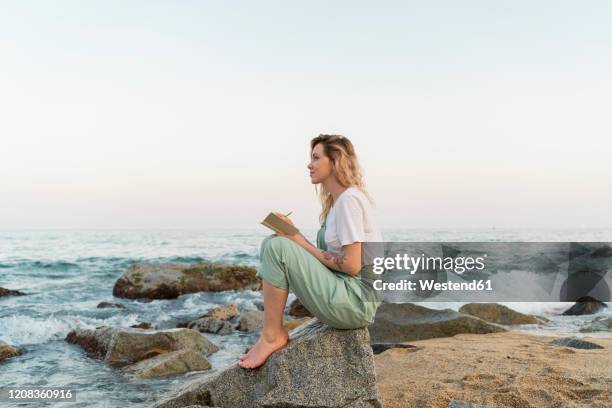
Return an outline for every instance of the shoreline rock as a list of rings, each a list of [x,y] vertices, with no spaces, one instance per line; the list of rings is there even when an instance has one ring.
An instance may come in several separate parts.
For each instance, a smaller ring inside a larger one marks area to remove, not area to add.
[[[102,302],[100,302],[97,306],[97,308],[101,309],[102,308],[118,308],[125,309],[125,305],[117,303],[106,302],[104,301]]]
[[[524,314],[513,310],[503,305],[495,303],[469,303],[462,306],[458,311],[462,313],[477,317],[489,322],[505,325],[534,324],[541,324],[545,322],[534,316]]]
[[[373,354],[369,342],[368,329],[340,330],[334,329],[322,323],[316,319],[312,321],[291,332],[289,343],[283,348],[272,354],[263,366],[252,370],[241,368],[237,363],[215,375],[207,375],[194,380],[173,392],[157,404],[154,408],[177,408],[196,404],[215,406],[223,408],[296,407],[313,407],[382,408],[375,378]]]
[[[131,364],[165,353],[185,349],[190,349],[205,354],[210,354],[219,350],[217,346],[200,333],[190,329],[174,329],[154,331],[132,328],[117,328],[105,326],[95,329],[77,329],[70,331],[64,340],[69,343],[78,345],[91,355],[98,357],[110,364],[117,365],[124,365]]]
[[[27,295],[26,293],[16,290],[7,289],[2,287],[0,287],[0,297],[11,296],[22,296]]]
[[[450,309],[437,310],[428,308],[410,303],[399,304],[391,303],[382,303],[378,309],[373,323],[368,327],[372,343],[395,343],[441,337],[449,337],[463,333],[470,333],[479,334],[501,332],[508,331],[503,326],[483,320],[477,317],[457,312]]]
[[[164,353],[138,362],[127,366],[122,369],[122,373],[130,377],[141,379],[155,378],[195,371],[202,371],[211,369],[211,365],[203,354],[190,349],[181,349],[176,351]]]
[[[251,267],[236,265],[229,265],[209,263],[202,263],[193,265],[173,264],[152,264],[141,263],[130,266],[116,282],[113,288],[113,295],[120,298],[137,299],[172,299],[184,294],[205,291],[217,292],[231,290],[260,290],[262,281],[256,276],[256,269]]]
[[[589,296],[583,296],[577,300],[575,304],[561,314],[564,315],[579,315],[594,314],[608,307],[605,303],[598,300]]]
[[[24,352],[11,345],[2,341],[0,341],[0,362],[6,359],[22,355]]]

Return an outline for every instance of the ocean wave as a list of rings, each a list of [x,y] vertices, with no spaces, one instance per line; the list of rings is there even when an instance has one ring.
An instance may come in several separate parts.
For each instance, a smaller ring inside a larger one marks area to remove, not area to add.
[[[42,269],[56,271],[65,271],[81,267],[75,263],[62,260],[52,261],[30,260],[20,260],[12,263],[6,263],[0,264],[0,268],[30,269]]]
[[[199,256],[173,256],[175,257],[158,258],[158,260],[162,262],[177,263],[198,263],[207,262],[208,260],[209,259]]]
[[[35,318],[23,315],[0,318],[0,340],[5,342],[14,346],[18,346],[38,344],[54,341],[63,340],[70,331],[78,327],[90,329],[105,325],[119,327],[128,327],[140,322],[138,314],[131,314],[129,315],[117,315],[107,318],[102,319],[90,317],[76,316],[71,315],[63,316],[53,316],[46,318],[39,317]]]
[[[18,346],[44,343],[48,341],[62,340],[70,330],[76,326],[78,318],[71,317],[49,318],[34,318],[20,315],[22,316],[13,316],[0,318],[0,340],[17,347]]]

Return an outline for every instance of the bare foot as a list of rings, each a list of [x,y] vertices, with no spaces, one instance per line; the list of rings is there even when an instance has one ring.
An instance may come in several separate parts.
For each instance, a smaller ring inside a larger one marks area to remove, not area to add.
[[[244,368],[255,368],[262,365],[272,353],[283,347],[287,344],[289,338],[287,330],[283,329],[280,335],[271,341],[269,341],[262,335],[252,348],[244,355],[240,357],[239,365]]]

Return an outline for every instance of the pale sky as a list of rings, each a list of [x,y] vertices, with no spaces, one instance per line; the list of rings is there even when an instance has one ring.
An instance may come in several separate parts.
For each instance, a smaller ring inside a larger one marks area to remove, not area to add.
[[[612,2],[604,1],[265,2],[159,1],[105,1],[0,1],[0,229],[71,228],[256,228],[269,211],[292,211],[297,227],[316,228],[319,205],[307,172],[310,139],[320,133],[341,133],[353,141],[365,172],[366,185],[376,201],[377,217],[382,228],[612,227],[612,24]]]

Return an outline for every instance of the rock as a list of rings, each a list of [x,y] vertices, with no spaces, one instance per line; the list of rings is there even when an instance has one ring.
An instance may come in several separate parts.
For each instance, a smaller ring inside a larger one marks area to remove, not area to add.
[[[226,321],[231,319],[237,316],[239,312],[236,304],[229,304],[214,308],[208,311],[205,315],[200,317],[212,317],[212,318]]]
[[[292,316],[300,318],[305,317],[313,317],[313,315],[302,305],[300,301],[297,298],[290,304],[288,314]]]
[[[603,258],[612,257],[612,248],[608,245],[596,249],[591,255],[592,258]]]
[[[369,343],[368,331],[364,328],[351,330],[336,330],[315,319],[290,333],[290,342],[283,348],[272,354],[264,365],[256,369],[243,369],[237,363],[219,373],[194,380],[180,388],[154,407],[159,408],[169,408],[182,407],[192,404],[210,405],[226,408],[282,407],[286,408],[309,407],[345,407],[350,408],[381,407],[375,380],[373,356]]]
[[[569,347],[580,349],[603,349],[604,347],[594,343],[573,337],[568,337],[564,338],[555,339],[549,343],[560,346]]]
[[[417,349],[419,348],[413,345],[401,343],[374,343],[370,345],[372,349],[374,354],[379,354],[387,350],[397,348],[413,348]]]
[[[584,327],[583,327],[578,331],[583,332],[595,332],[602,331],[606,332],[608,331],[612,331],[612,317],[598,316]]]
[[[448,408],[498,408],[497,404],[495,406],[476,404],[459,400],[452,400],[447,407]]]
[[[165,353],[182,349],[190,349],[201,353],[208,354],[218,351],[218,347],[197,331],[189,329],[174,329],[155,331],[148,331],[132,328],[118,328],[103,326],[94,330],[88,329],[76,329],[69,332],[65,340],[69,343],[77,344],[89,353],[99,357],[112,364],[130,364]]]
[[[125,306],[121,304],[117,303],[104,302],[100,302],[97,306],[97,308],[125,308]]]
[[[0,297],[11,296],[22,296],[27,294],[16,290],[12,290],[1,287],[0,288]]]
[[[241,314],[239,322],[237,329],[241,331],[257,331],[263,329],[263,320],[264,312],[257,310],[247,310]]]
[[[183,349],[175,351],[161,354],[138,362],[127,366],[122,369],[123,373],[131,377],[141,378],[139,379],[162,377],[194,371],[201,371],[210,369],[211,365],[202,353],[189,349]]]
[[[507,331],[503,326],[487,322],[479,318],[454,311],[450,309],[438,310],[431,309],[410,303],[401,304],[389,303],[382,303],[378,309],[374,321],[368,328],[373,343],[391,343],[442,337],[449,337],[461,333],[468,333],[481,334]]]
[[[211,317],[203,317],[190,322],[185,326],[190,329],[197,330],[200,332],[204,332],[218,334],[227,334],[232,333],[235,329],[237,325],[228,321],[218,319]]]
[[[256,275],[256,269],[251,267],[235,265],[227,265],[207,263],[195,264],[197,265],[167,264],[134,264],[117,280],[113,288],[113,295],[122,298],[136,299],[140,298],[153,299],[168,299],[175,298],[183,294],[208,291],[244,290],[248,289],[257,290],[261,289],[261,281]]]
[[[153,327],[151,323],[147,322],[143,322],[133,325],[129,326],[132,328],[147,329],[152,329]]]
[[[236,304],[229,304],[223,306],[217,307],[210,310],[205,314],[192,321],[178,323],[175,327],[185,327],[204,332],[219,334],[227,334],[233,332],[237,325],[229,321],[238,316],[238,308]]]
[[[606,308],[607,306],[605,303],[593,298],[589,296],[583,296],[577,300],[575,304],[567,310],[562,313],[562,315],[577,315],[594,314]]]
[[[9,358],[21,355],[23,354],[23,352],[16,348],[2,341],[0,341],[0,361]]]
[[[523,314],[515,311],[505,306],[494,303],[469,303],[462,306],[459,310],[460,313],[463,313],[478,317],[486,321],[499,324],[506,325],[533,324],[540,324],[544,322],[533,316]]]

